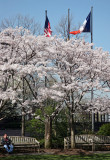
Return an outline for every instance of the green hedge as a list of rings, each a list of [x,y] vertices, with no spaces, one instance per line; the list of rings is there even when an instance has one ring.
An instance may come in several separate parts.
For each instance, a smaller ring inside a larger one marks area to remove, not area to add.
[[[98,132],[98,135],[110,136],[110,123],[106,123],[108,124],[103,124],[100,128]]]

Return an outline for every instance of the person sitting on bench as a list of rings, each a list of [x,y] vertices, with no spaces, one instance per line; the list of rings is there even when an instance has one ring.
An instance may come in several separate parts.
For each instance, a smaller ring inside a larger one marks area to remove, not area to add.
[[[1,142],[1,143],[4,147],[8,153],[12,153],[13,149],[13,147],[11,139],[8,138],[7,135],[8,134],[4,134],[3,138]]]

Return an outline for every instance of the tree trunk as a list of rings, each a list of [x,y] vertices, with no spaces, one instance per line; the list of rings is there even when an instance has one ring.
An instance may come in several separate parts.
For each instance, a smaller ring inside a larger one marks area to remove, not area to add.
[[[21,129],[21,136],[25,136],[25,118],[24,111],[24,107],[22,107],[22,116]],[[23,89],[22,93],[23,97],[23,104],[25,100],[25,94],[24,81],[24,76],[23,78]]]
[[[52,118],[50,117],[46,117],[45,124],[45,147],[46,149],[51,148],[52,140]]]
[[[75,147],[75,126],[73,114],[72,113],[70,118],[72,119],[70,119],[71,127],[71,148],[74,149]]]
[[[21,136],[25,136],[25,115],[22,115],[22,125],[21,132]]]
[[[74,117],[74,113],[73,115],[74,111],[74,91],[73,93],[71,89],[71,100],[72,106],[70,115],[71,117],[70,116],[71,130],[71,148],[74,149],[75,147],[75,128]]]

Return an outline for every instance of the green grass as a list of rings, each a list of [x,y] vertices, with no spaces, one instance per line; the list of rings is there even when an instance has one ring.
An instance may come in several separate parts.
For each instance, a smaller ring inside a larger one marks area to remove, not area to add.
[[[18,156],[10,155],[6,157],[1,158],[0,156],[0,160],[110,160],[110,154],[92,154],[94,155],[85,156],[73,155],[75,156],[60,155],[30,155]]]

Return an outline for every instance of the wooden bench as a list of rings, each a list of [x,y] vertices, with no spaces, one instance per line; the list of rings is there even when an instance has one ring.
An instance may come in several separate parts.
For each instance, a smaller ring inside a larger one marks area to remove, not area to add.
[[[110,136],[95,135],[91,135],[87,134],[89,135],[75,135],[75,140],[76,146],[92,146],[92,150],[94,151],[96,146],[110,146]],[[64,137],[64,149],[70,148],[70,144],[71,146],[70,141],[70,137],[66,137],[65,139]]]
[[[34,150],[35,152],[37,148],[38,153],[39,152],[40,146],[40,142],[37,141],[36,138],[29,137],[15,136],[7,136],[12,140],[12,144],[14,145],[14,148],[23,148],[21,147],[26,148],[33,148]],[[1,141],[3,137],[1,135],[0,137],[0,148],[3,148],[3,144],[2,146]]]

